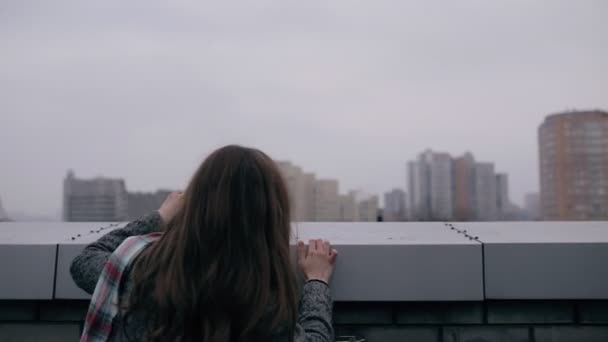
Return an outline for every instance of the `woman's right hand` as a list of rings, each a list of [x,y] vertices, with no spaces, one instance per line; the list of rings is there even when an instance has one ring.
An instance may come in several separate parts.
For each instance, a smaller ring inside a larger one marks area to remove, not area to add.
[[[335,267],[335,263],[338,253],[335,249],[333,249],[328,241],[318,239],[316,240],[310,240],[308,245],[301,241],[297,244],[299,264],[307,280],[319,280],[328,284]]]

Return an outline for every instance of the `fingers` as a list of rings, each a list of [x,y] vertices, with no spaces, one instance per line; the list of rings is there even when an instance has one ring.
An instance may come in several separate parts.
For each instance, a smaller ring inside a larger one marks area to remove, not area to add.
[[[309,253],[313,253],[316,252],[316,240],[312,239],[310,241],[309,239],[308,249]]]
[[[315,253],[327,255],[330,255],[332,251],[332,247],[330,242],[326,240],[318,239],[312,239],[310,240],[309,241],[308,252],[307,256],[310,253]],[[298,248],[300,248],[300,244],[301,242],[302,241],[298,242]],[[304,245],[303,241],[302,244]]]
[[[330,263],[334,264],[336,260],[338,255],[338,251],[336,249],[332,249],[330,253]]]
[[[329,255],[331,251],[331,246],[329,241],[325,240],[323,240],[322,243],[323,249],[323,253]]]

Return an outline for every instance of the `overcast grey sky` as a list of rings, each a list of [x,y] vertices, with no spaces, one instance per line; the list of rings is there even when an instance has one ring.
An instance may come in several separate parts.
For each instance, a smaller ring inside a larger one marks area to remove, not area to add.
[[[538,190],[536,130],[545,115],[570,108],[608,108],[608,0],[566,0],[354,1],[260,1],[224,2],[141,1],[2,1],[0,5],[0,194],[7,211],[57,216],[61,208],[62,181],[69,167],[79,176],[125,177],[129,191],[184,187],[195,167],[210,150],[231,142],[259,147],[277,159],[288,159],[322,177],[339,179],[341,190],[358,189],[377,194],[395,187],[405,187],[405,163],[427,147],[457,155],[470,150],[478,160],[495,162],[497,170],[509,173],[513,200],[520,204],[524,193]]]

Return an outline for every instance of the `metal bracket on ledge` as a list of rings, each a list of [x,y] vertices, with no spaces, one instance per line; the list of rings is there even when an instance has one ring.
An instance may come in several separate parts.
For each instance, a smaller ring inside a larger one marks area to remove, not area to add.
[[[479,241],[479,237],[477,236],[475,236],[469,235],[466,229],[462,230],[457,229],[452,223],[446,222],[445,221],[444,225],[451,230],[455,231],[455,232],[464,236],[470,240],[475,241]]]

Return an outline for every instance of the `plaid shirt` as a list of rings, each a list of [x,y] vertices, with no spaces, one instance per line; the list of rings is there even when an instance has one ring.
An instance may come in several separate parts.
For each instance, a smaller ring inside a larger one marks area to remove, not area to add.
[[[106,341],[111,337],[113,320],[119,312],[119,290],[126,270],[134,259],[148,244],[157,240],[162,236],[162,233],[152,233],[147,235],[129,237],[113,252],[105,266],[96,285],[84,324],[83,333],[80,340],[82,342],[101,342]]]

